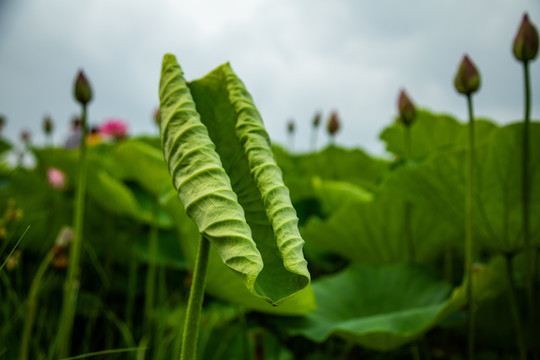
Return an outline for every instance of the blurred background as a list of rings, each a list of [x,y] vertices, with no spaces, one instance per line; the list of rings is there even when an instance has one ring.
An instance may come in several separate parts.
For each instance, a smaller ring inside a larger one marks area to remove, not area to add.
[[[24,129],[31,130],[33,144],[40,145],[45,142],[40,128],[45,116],[50,116],[55,124],[54,144],[62,144],[68,136],[71,118],[79,112],[72,95],[73,81],[78,70],[83,68],[94,90],[94,98],[89,108],[89,125],[99,125],[107,118],[119,118],[128,122],[130,135],[159,133],[152,114],[158,105],[158,88],[162,57],[167,51],[176,55],[188,80],[201,77],[222,63],[229,61],[252,95],[273,141],[282,144],[287,142],[287,121],[294,120],[296,127],[295,152],[308,151],[311,122],[316,112],[321,111],[325,124],[331,111],[337,110],[343,126],[335,141],[340,145],[363,148],[372,154],[384,155],[384,147],[377,134],[395,118],[398,91],[404,87],[418,107],[466,119],[466,101],[454,91],[453,78],[463,55],[467,53],[481,71],[482,83],[480,91],[474,98],[476,116],[490,118],[502,124],[521,119],[523,111],[522,68],[511,53],[511,46],[524,12],[528,12],[532,23],[540,24],[540,1],[536,0],[449,0],[433,2],[426,0],[396,1],[310,0],[287,1],[283,0],[179,1],[166,0],[136,1],[0,0],[0,113],[7,121],[1,134],[16,142]],[[540,119],[540,70],[537,63],[532,63],[531,70],[533,96],[532,119]],[[326,146],[327,139],[320,138],[319,147]]]

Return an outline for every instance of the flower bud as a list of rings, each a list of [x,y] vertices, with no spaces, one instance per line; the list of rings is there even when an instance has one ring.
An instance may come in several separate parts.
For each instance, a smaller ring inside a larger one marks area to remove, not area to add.
[[[157,125],[160,126],[160,111],[159,107],[155,109],[153,115],[154,120]]]
[[[475,92],[479,89],[480,85],[480,75],[474,64],[472,62],[466,54],[460,64],[460,65],[457,73],[454,80],[454,84],[457,91],[462,94],[469,95]]]
[[[337,111],[332,111],[332,112],[329,119],[327,127],[328,133],[331,135],[333,135],[339,131],[340,126],[340,122],[338,116]]]
[[[526,62],[535,59],[538,53],[539,45],[539,38],[538,33],[534,25],[530,22],[527,14],[524,14],[523,19],[517,34],[514,40],[513,47],[513,51],[514,55],[519,61]]]
[[[30,138],[31,136],[29,131],[27,130],[23,130],[20,135],[22,141],[25,145],[29,145],[30,143]]]
[[[287,125],[287,129],[290,134],[294,133],[295,127],[294,119],[293,121],[292,119],[288,121]]]
[[[74,95],[76,100],[83,105],[85,105],[92,100],[92,91],[89,83],[81,69],[78,74],[75,82],[74,91]]]
[[[6,121],[5,116],[4,116],[0,114],[0,135],[2,131],[4,126],[5,126]]]
[[[49,167],[51,168],[48,168],[46,174],[48,183],[54,188],[60,190],[64,189],[66,184],[66,176],[64,172],[63,172],[59,169],[53,167]]]
[[[407,95],[405,91],[401,90],[398,100],[398,104],[399,118],[404,125],[409,126],[411,125],[416,117],[416,110],[414,105]]]
[[[50,135],[52,133],[53,129],[53,124],[52,120],[50,116],[46,116],[44,119],[43,124],[43,129],[46,135]]]
[[[313,127],[316,128],[319,126],[321,119],[322,115],[321,112],[317,112],[314,117],[313,120]]]

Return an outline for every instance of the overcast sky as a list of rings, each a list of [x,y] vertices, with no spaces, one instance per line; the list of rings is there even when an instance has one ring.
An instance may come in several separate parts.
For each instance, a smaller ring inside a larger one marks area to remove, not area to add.
[[[158,134],[152,119],[153,110],[158,104],[158,88],[162,56],[168,52],[175,54],[189,80],[200,78],[220,64],[229,61],[252,95],[273,141],[286,143],[286,121],[294,118],[297,129],[295,151],[308,151],[311,121],[316,111],[322,111],[325,121],[330,111],[337,110],[343,123],[337,142],[348,147],[361,147],[374,154],[383,155],[384,147],[378,136],[383,127],[391,123],[396,113],[396,101],[399,90],[404,86],[417,106],[452,115],[464,120],[466,116],[466,100],[453,89],[453,78],[463,55],[467,52],[482,72],[482,90],[474,97],[476,114],[504,124],[521,118],[523,113],[522,67],[511,55],[511,44],[525,11],[534,23],[540,26],[540,0],[410,0],[406,1],[316,0],[206,0],[188,1],[156,0],[152,1],[116,0],[0,0],[0,111],[8,120],[3,134],[16,141],[22,129],[31,129],[35,143],[42,143],[41,125],[44,115],[50,115],[56,124],[55,143],[64,142],[70,120],[79,110],[72,96],[72,84],[78,69],[82,67],[90,80],[95,94],[89,109],[89,123],[96,125],[108,118],[120,118],[128,121],[131,134]],[[531,64],[533,95],[532,118],[540,119],[540,60]],[[321,147],[327,143],[326,133],[321,133],[318,140]]]

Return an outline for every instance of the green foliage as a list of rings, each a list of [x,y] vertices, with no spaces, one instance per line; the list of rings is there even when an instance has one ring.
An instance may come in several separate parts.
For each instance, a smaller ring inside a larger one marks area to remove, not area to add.
[[[308,285],[310,277],[302,253],[303,241],[298,231],[296,214],[289,199],[289,193],[281,179],[281,172],[276,164],[271,151],[269,138],[265,131],[260,117],[241,81],[234,74],[228,64],[221,66],[202,79],[190,83],[189,89],[182,76],[182,72],[173,55],[165,55],[160,86],[160,117],[163,149],[175,187],[187,213],[197,225],[202,236],[211,241],[224,263],[241,276],[250,292],[274,304],[278,304]]]
[[[313,286],[318,303],[318,309],[303,319],[288,321],[288,330],[293,334],[300,333],[317,342],[322,342],[333,334],[365,347],[385,351],[391,350],[415,339],[459,309],[466,303],[464,286],[451,291],[450,285],[437,279],[428,268],[402,264],[381,266],[356,263],[340,273],[314,281]],[[501,275],[501,262],[497,261],[481,271],[477,272],[475,280],[476,296],[482,298],[498,287],[496,283]]]

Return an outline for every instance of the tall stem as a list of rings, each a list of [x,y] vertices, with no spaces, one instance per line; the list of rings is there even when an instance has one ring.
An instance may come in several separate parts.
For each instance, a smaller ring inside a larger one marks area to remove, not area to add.
[[[507,271],[507,275],[509,283],[508,296],[510,307],[511,313],[514,323],[514,327],[516,338],[516,340],[521,360],[526,360],[526,350],[522,327],[516,297],[515,285],[513,277],[512,254],[506,254]]]
[[[78,296],[79,284],[80,270],[79,266],[82,243],[84,212],[87,172],[86,149],[87,123],[86,105],[82,105],[82,114],[81,118],[82,126],[82,136],[80,146],[79,171],[79,175],[75,206],[74,219],[74,234],[73,241],[71,246],[67,278],[64,287],[64,295],[57,340],[59,343],[59,358],[66,357],[70,353],[71,336],[74,320],[75,308]]]
[[[186,317],[184,329],[181,355],[180,360],[195,360],[197,352],[197,343],[199,323],[204,296],[206,277],[210,247],[209,241],[201,235],[196,258],[192,284],[189,297]]]
[[[469,115],[469,121],[468,125],[469,133],[468,139],[469,139],[466,164],[467,169],[466,178],[466,211],[465,218],[466,226],[465,230],[466,234],[465,253],[465,272],[467,279],[467,289],[468,315],[468,360],[474,359],[474,334],[475,316],[473,300],[472,268],[473,262],[473,244],[472,221],[473,178],[474,166],[474,122],[472,98],[470,94],[467,94],[468,111]]]
[[[318,126],[312,126],[311,139],[311,148],[312,152],[315,152],[316,150],[317,144]]]
[[[526,272],[526,280],[527,302],[529,316],[527,317],[530,319],[532,335],[536,335],[535,312],[534,299],[535,263],[534,251],[530,239],[530,215],[529,211],[530,205],[530,141],[529,133],[530,123],[530,96],[531,98],[530,90],[529,69],[528,62],[524,62],[525,107],[523,130],[522,167],[522,211]],[[533,356],[536,360],[537,355]]]
[[[408,201],[405,201],[404,206],[404,217],[406,232],[406,238],[407,242],[409,262],[414,263],[416,260],[416,256],[413,238],[412,228],[411,211],[412,204]],[[404,134],[404,146],[405,160],[407,166],[410,162],[411,156],[411,132],[410,125],[405,125]]]

